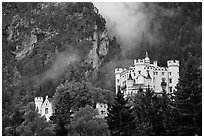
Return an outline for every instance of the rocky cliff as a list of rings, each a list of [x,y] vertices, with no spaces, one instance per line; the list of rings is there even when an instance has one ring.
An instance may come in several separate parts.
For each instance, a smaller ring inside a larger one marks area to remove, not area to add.
[[[68,73],[68,76],[72,76],[70,72],[74,69],[73,73],[77,76],[85,76],[85,78],[93,81],[97,79],[98,69],[114,57],[109,55],[109,60],[107,60],[107,54],[114,50],[109,51],[111,46],[109,41],[113,41],[108,35],[104,20],[92,3],[63,3],[58,4],[54,3],[34,3],[36,4],[28,3],[22,4],[22,8],[15,9],[15,4],[11,3],[9,8],[13,8],[18,11],[14,13],[8,9],[6,9],[10,16],[10,20],[7,21],[5,26],[7,35],[7,44],[11,46],[10,52],[14,55],[15,65],[14,78],[18,77],[31,80],[38,81],[53,79],[58,79]],[[24,10],[30,10],[30,13],[21,12]],[[77,71],[74,66],[77,65]],[[24,5],[28,6],[24,9]]]

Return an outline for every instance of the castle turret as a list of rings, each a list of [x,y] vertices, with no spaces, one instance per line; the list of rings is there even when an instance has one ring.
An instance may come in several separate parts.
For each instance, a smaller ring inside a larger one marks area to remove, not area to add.
[[[179,65],[180,67],[179,62],[178,60],[169,60],[167,61],[168,71],[168,80],[167,80],[169,85],[169,89],[168,92],[172,92],[177,89],[175,89],[175,88],[178,82],[179,76]]]
[[[150,87],[152,86],[152,79],[149,73],[150,72],[147,72],[146,83],[147,86]]]
[[[121,68],[116,68],[115,71],[115,82],[116,94],[118,90],[118,86],[120,86],[120,85],[121,81],[120,83],[121,79],[120,81],[121,74],[123,71],[123,69]]]
[[[34,98],[35,104],[35,109],[38,110],[38,113],[41,113],[41,108],[43,101],[43,97],[36,97]]]
[[[156,68],[157,66],[157,61],[154,61],[153,64]]]
[[[148,56],[148,52],[146,50],[145,60],[145,64],[149,65],[150,64],[150,60]]]
[[[129,76],[127,80],[127,88],[132,87],[134,82],[133,78],[132,77],[131,73],[129,73]]]
[[[132,77],[131,72],[129,72],[129,75],[127,81],[127,90],[124,94],[125,98],[127,95],[131,95],[133,91],[133,87],[134,81]]]

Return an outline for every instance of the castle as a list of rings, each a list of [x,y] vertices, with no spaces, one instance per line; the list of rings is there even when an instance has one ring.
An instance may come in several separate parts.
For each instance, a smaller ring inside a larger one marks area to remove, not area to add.
[[[47,95],[45,99],[43,103],[43,97],[35,97],[34,100],[35,104],[35,108],[40,115],[45,117],[47,121],[49,121],[51,116],[52,116],[54,110],[53,107],[52,103],[50,99],[50,97],[49,99]],[[107,114],[108,105],[106,104],[100,103],[96,103],[96,110],[98,111],[99,115],[96,117],[103,118],[108,115]]]
[[[119,87],[121,89],[124,94],[125,97],[132,94],[137,93],[137,91],[141,88],[145,90],[147,88],[153,89],[156,93],[162,91],[161,83],[164,79],[167,84],[167,85],[166,89],[167,93],[172,93],[172,92],[177,89],[175,88],[178,82],[179,76],[179,61],[177,60],[168,60],[167,63],[167,67],[161,67],[157,65],[157,61],[154,61],[152,65],[150,62],[147,51],[144,59],[142,59],[134,60],[134,66],[129,67],[129,69],[121,68],[116,68],[115,71],[115,80],[116,94],[118,90]]]
[[[41,114],[41,116],[44,116],[48,122],[50,120],[50,116],[52,116],[54,109],[53,111],[53,107],[52,104],[48,98],[48,96],[46,96],[44,103],[43,101],[43,97],[35,97],[34,102],[35,100],[35,107],[39,114]]]

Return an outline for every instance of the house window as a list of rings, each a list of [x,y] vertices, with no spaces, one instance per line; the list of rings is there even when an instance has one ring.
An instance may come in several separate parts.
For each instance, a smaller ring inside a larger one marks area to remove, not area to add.
[[[45,108],[45,114],[48,114],[48,108]]]
[[[119,83],[119,79],[117,79],[117,83]]]
[[[169,72],[169,75],[171,75],[171,72]]]
[[[157,76],[158,74],[158,72],[154,72],[156,73]]]
[[[172,83],[172,79],[170,77],[169,82],[170,83]]]
[[[162,72],[162,75],[164,75],[164,72]]]
[[[141,74],[141,71],[138,71],[139,74]]]
[[[169,87],[170,92],[172,92],[172,87]]]

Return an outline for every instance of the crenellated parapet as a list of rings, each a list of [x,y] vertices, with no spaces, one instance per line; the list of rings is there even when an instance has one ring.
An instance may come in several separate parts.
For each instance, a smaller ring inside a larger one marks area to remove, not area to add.
[[[134,60],[134,65],[137,66],[144,65],[145,64],[145,60],[143,59],[137,59],[139,60]]]
[[[174,66],[179,67],[180,65],[178,60],[168,60],[167,63],[168,68],[169,67]]]
[[[120,74],[125,70],[122,68],[116,68],[115,70],[115,74]]]
[[[43,97],[36,97],[34,98],[35,102],[43,102]]]

